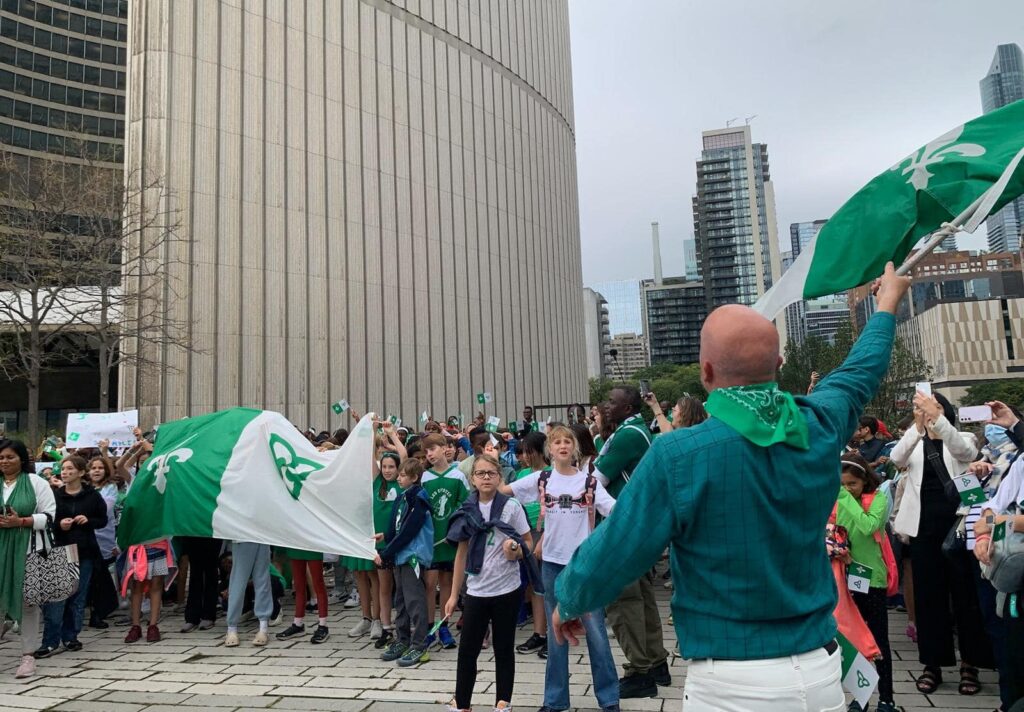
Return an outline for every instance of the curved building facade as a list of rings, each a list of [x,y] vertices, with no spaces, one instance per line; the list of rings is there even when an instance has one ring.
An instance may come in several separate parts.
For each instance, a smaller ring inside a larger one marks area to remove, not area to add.
[[[485,410],[507,422],[526,404],[575,402],[587,398],[574,129],[567,0],[142,0],[131,5],[127,168],[141,168],[145,180],[164,179],[171,195],[159,200],[178,212],[183,240],[168,251],[167,285],[141,285],[167,297],[162,308],[186,325],[193,350],[167,347],[149,353],[151,366],[121,372],[121,402],[142,407],[144,420],[162,421],[238,404],[278,410],[300,425],[345,424],[330,412],[330,403],[345,397],[356,409],[395,414],[411,422],[425,409],[436,417],[477,411],[476,393],[493,395]]]

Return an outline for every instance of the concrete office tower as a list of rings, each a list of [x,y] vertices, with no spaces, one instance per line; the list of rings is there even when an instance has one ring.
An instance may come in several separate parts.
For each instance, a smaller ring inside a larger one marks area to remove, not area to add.
[[[167,351],[158,370],[122,373],[122,402],[142,406],[144,421],[165,420],[238,404],[279,410],[304,427],[348,424],[330,414],[329,403],[345,397],[358,409],[397,414],[412,422],[425,407],[435,416],[476,412],[475,393],[491,392],[498,413],[516,412],[525,403],[570,403],[587,399],[568,0],[533,1],[243,0],[148,0],[132,5],[128,164],[168,177],[189,241],[167,277],[186,292],[175,313],[188,319],[198,354]]]
[[[646,342],[643,337],[634,333],[624,333],[612,335],[610,346],[617,351],[617,365],[613,367],[613,377],[628,380],[632,378],[637,371],[650,365],[649,356]]]
[[[1005,44],[998,46],[988,73],[980,82],[981,99],[984,113],[988,113],[1024,98],[1024,54],[1018,44]],[[1021,244],[1021,234],[1024,229],[1024,196],[1011,202],[986,220],[989,250],[993,252],[1018,252]]]
[[[606,300],[601,294],[590,288],[584,286],[583,293],[584,327],[586,354],[587,378],[606,378],[612,376],[612,358],[610,353],[611,343],[609,310]]]
[[[750,126],[743,126],[703,132],[702,158],[697,163],[697,194],[693,200],[697,258],[706,293],[708,310],[729,303],[752,304],[771,286],[781,273],[780,253],[778,248],[774,193],[770,178],[767,145],[752,142]]]

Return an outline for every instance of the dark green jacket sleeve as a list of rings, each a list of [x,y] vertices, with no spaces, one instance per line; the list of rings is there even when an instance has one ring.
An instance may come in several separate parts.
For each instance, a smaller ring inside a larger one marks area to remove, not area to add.
[[[809,406],[828,422],[844,442],[853,434],[858,420],[867,404],[874,396],[889,367],[895,334],[895,316],[886,312],[879,312],[872,317],[857,340],[843,364],[822,380],[811,394],[797,399],[799,404]]]
[[[632,472],[648,449],[648,442],[641,433],[631,428],[625,428],[616,433],[608,448],[607,452],[595,460],[595,468],[608,479],[608,486],[614,490],[614,483],[623,477],[623,472]]]
[[[669,486],[670,474],[662,461],[660,444],[656,440],[637,467],[609,517],[601,523],[576,551],[569,564],[557,579],[555,589],[562,620],[576,618],[587,612],[605,607],[616,599],[623,588],[638,579],[656,563],[670,540],[677,525],[675,517],[681,506],[685,514],[684,494]],[[676,462],[678,468],[685,464]]]

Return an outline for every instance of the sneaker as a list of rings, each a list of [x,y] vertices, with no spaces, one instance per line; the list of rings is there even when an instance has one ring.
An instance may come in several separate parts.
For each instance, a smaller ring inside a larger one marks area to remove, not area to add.
[[[184,626],[180,629],[180,633],[186,634],[195,631],[199,627],[197,623],[186,622]]]
[[[43,659],[60,652],[59,646],[55,647],[51,647],[43,645],[32,654],[35,659]]]
[[[201,631],[209,630],[213,628],[216,623],[212,620],[201,620],[197,628]]]
[[[437,637],[436,634],[430,634],[425,638],[424,645],[424,649],[427,650],[434,646],[437,641]]]
[[[257,647],[262,647],[267,645],[269,640],[268,632],[263,631],[258,631],[255,635],[252,644]]]
[[[517,653],[524,654],[529,654],[536,653],[543,648],[547,648],[547,638],[536,633],[534,633],[522,644],[516,646]]]
[[[383,626],[379,620],[374,620],[371,624],[370,633],[370,637],[372,640],[376,640],[380,638],[382,634],[383,630]]]
[[[82,650],[83,647],[80,641],[74,639],[65,643],[65,648],[67,651],[76,652]]]
[[[318,644],[325,642],[329,637],[329,631],[328,627],[322,625],[318,625],[311,638],[311,643]]]
[[[224,643],[225,647],[237,647],[239,644],[239,635],[235,632],[228,632],[225,637]]]
[[[898,708],[895,706],[894,702],[887,702],[879,701],[876,705],[876,712],[897,712]]]
[[[277,633],[275,637],[279,640],[285,640],[305,633],[305,629],[304,625],[297,625],[293,623],[283,631]]]
[[[357,590],[353,590],[346,601],[344,602],[343,607],[347,609],[359,607],[360,603],[360,599],[359,594]]]
[[[849,705],[846,712],[866,712],[865,708],[862,707],[858,701],[854,700]]]
[[[355,638],[363,636],[370,632],[372,627],[372,623],[370,619],[364,617],[348,632],[348,636]]]
[[[345,591],[333,590],[328,595],[328,602],[329,606],[341,604],[347,599],[348,595]]]
[[[619,699],[648,698],[656,697],[658,693],[657,686],[653,676],[649,673],[635,673],[620,679],[619,684]]]
[[[672,680],[667,660],[661,664],[651,668],[650,673],[658,687],[666,687],[671,686]]]
[[[675,587],[674,586],[672,579],[668,579],[663,585],[664,589],[671,590]]]
[[[410,667],[421,663],[425,663],[429,661],[429,655],[425,648],[420,648],[410,647],[403,656],[397,660],[397,665],[401,667]]]
[[[22,679],[27,678],[35,675],[36,671],[35,659],[31,654],[26,654],[22,656],[21,662],[15,674],[15,678]]]
[[[395,640],[381,655],[381,660],[389,662],[400,659],[406,652],[409,649],[407,645]]]
[[[544,647],[537,651],[537,656],[542,659],[548,659],[548,648],[546,642]]]
[[[529,602],[525,602],[521,605],[517,621],[517,627],[522,628],[527,624],[532,622],[532,607]]]
[[[318,612],[318,604],[316,600],[312,600],[307,603],[305,608],[306,612]]]
[[[161,634],[159,629],[157,625],[149,625],[147,630],[146,639],[148,643],[155,643],[161,641]]]
[[[269,627],[275,627],[279,625],[283,622],[284,614],[282,610],[277,616],[270,619],[269,622]]]
[[[132,625],[123,641],[128,644],[134,643],[138,641],[142,638],[142,634],[141,627],[137,625]]]
[[[442,649],[453,649],[457,647],[457,644],[448,627],[447,624],[442,624],[437,633]]]
[[[374,645],[375,649],[383,649],[389,645],[394,639],[393,629],[385,628],[382,631],[381,636],[376,641]]]
[[[90,628],[102,630],[108,629],[110,627],[108,623],[102,620],[96,619],[90,619],[89,624],[88,624]]]
[[[512,708],[511,704],[505,701],[499,701],[494,708],[494,712],[512,712]]]

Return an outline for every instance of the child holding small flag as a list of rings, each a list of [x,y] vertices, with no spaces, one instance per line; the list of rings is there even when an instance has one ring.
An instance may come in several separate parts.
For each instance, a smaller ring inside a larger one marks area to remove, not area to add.
[[[396,661],[399,666],[406,667],[429,661],[426,645],[428,626],[426,593],[423,580],[424,568],[432,563],[434,535],[430,501],[420,482],[423,472],[422,464],[418,460],[411,458],[402,462],[398,475],[398,484],[403,490],[394,503],[386,532],[382,537],[386,547],[374,557],[378,567],[394,565],[395,591],[395,640],[380,657],[385,661]]]
[[[886,494],[878,489],[879,481],[870,464],[856,452],[843,455],[841,466],[841,487],[837,503],[837,525],[845,528],[849,537],[849,552],[853,561],[848,569],[849,576],[868,568],[869,587],[866,591],[856,591],[851,583],[852,596],[881,653],[875,663],[879,678],[877,711],[882,712],[895,712],[893,693],[892,662],[888,636],[887,589],[888,565],[886,559],[891,559],[891,565],[895,572],[895,562],[889,550],[889,557],[885,557],[887,504]]]

